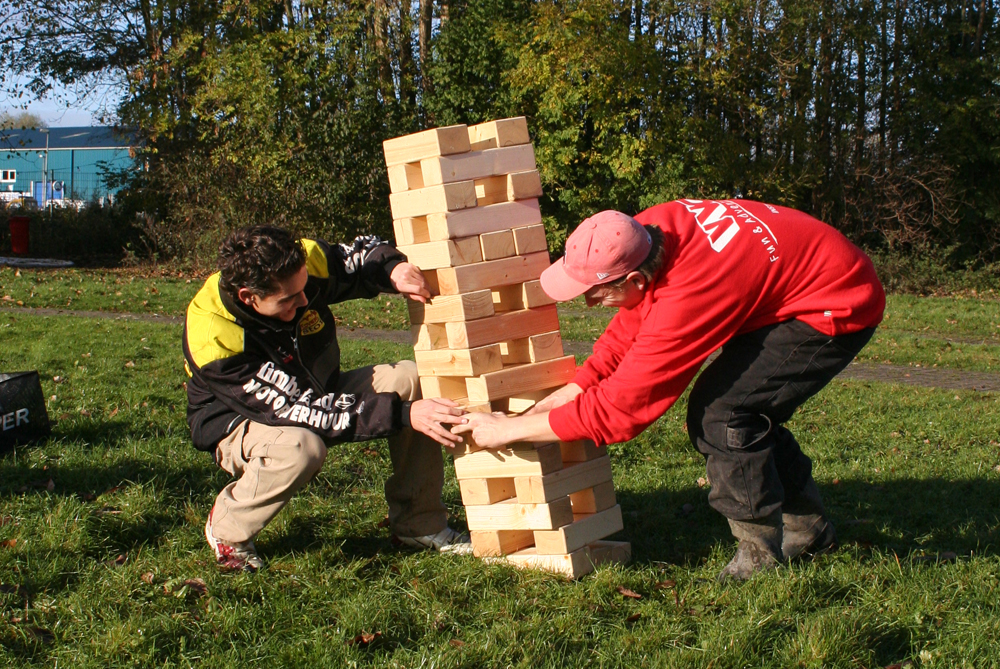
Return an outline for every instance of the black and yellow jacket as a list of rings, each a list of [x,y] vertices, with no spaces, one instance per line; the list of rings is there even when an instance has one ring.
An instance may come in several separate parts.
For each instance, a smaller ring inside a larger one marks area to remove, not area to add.
[[[342,441],[364,440],[389,435],[402,427],[404,405],[396,393],[339,394],[335,392],[340,372],[340,354],[334,319],[328,305],[355,298],[373,297],[382,292],[396,292],[389,280],[390,272],[406,258],[376,237],[358,237],[352,245],[331,245],[319,240],[302,240],[307,256],[308,279],[305,292],[309,304],[298,311],[292,323],[261,316],[219,287],[219,273],[210,276],[188,307],[183,342],[186,370],[189,375],[187,417],[196,449],[211,450],[245,418],[268,425],[306,427],[327,438]]]

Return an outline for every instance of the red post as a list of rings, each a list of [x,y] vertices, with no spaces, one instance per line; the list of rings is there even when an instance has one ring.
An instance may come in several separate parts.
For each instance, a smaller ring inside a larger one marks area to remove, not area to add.
[[[16,255],[27,255],[29,250],[29,226],[30,218],[26,216],[13,216],[9,218],[9,224],[11,239],[12,252]]]

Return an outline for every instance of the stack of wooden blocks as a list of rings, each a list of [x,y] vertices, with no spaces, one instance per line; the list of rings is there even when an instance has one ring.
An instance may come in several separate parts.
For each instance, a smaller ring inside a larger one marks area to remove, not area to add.
[[[423,272],[435,296],[425,305],[409,300],[412,338],[423,396],[452,398],[469,411],[520,413],[574,377],[575,358],[563,354],[556,307],[540,288],[538,278],[550,261],[537,198],[543,193],[524,117],[438,128],[383,142],[391,193],[390,198],[397,248]],[[606,450],[588,442],[517,445],[501,450],[481,450],[469,439],[453,453],[475,554],[579,577],[604,561],[629,561],[630,544],[600,540],[622,528],[621,511],[615,500],[611,466]]]

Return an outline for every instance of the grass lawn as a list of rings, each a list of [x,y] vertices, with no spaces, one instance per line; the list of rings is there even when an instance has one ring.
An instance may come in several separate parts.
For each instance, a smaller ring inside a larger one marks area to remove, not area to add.
[[[616,666],[739,667],[881,667],[910,660],[917,666],[976,667],[999,665],[1000,515],[1000,396],[837,380],[799,411],[790,426],[814,460],[816,475],[845,548],[833,555],[768,574],[746,584],[722,586],[713,580],[735,548],[723,519],[708,507],[701,457],[688,445],[678,408],[633,442],[612,447],[616,487],[634,557],[631,566],[604,568],[577,583],[478,560],[393,550],[380,523],[387,512],[380,488],[390,469],[384,443],[345,444],[334,447],[320,476],[262,533],[258,545],[268,565],[256,576],[219,574],[201,534],[204,519],[215,495],[228,479],[205,454],[192,450],[187,433],[178,325],[0,313],[0,370],[40,369],[51,418],[58,419],[51,441],[0,459],[0,663],[9,666],[265,666],[508,667]],[[412,356],[405,345],[343,341],[345,367]],[[444,492],[459,528],[465,521],[452,471]],[[618,593],[620,585],[642,596],[637,600]]]

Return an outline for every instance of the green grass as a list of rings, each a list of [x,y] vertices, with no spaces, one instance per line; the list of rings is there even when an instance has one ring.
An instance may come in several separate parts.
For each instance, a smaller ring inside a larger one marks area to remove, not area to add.
[[[159,666],[459,666],[880,667],[911,659],[917,666],[974,667],[998,665],[1000,546],[1000,396],[837,380],[804,407],[789,424],[815,462],[816,476],[845,546],[839,553],[740,584],[723,586],[713,580],[734,550],[724,520],[708,507],[702,460],[686,441],[680,406],[629,444],[612,446],[616,488],[634,558],[631,566],[604,568],[578,582],[474,560],[394,550],[379,523],[387,512],[380,488],[390,468],[384,443],[334,446],[322,473],[263,531],[258,544],[267,566],[254,576],[217,574],[201,533],[206,512],[228,477],[190,446],[184,415],[179,326],[0,313],[0,370],[39,369],[55,426],[52,440],[0,459],[0,664],[90,667]],[[345,367],[411,356],[407,346],[344,341]],[[452,470],[444,494],[459,527],[464,519]],[[638,600],[622,597],[619,585],[641,594]],[[368,646],[352,640],[379,632]]]

